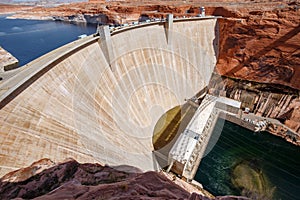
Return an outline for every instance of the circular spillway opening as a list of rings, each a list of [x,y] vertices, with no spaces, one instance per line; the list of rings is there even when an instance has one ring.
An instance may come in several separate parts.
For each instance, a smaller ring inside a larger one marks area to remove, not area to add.
[[[165,147],[171,143],[175,142],[180,133],[184,130],[193,116],[196,110],[196,108],[187,103],[184,103],[186,104],[176,106],[164,113],[159,119],[156,124],[154,128],[152,140],[153,144],[154,150],[159,150]]]

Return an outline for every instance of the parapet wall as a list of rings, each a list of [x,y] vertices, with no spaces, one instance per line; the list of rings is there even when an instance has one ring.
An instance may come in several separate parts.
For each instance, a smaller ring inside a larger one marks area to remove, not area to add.
[[[116,165],[124,164],[136,166],[144,170],[153,170],[159,168],[153,154],[152,135],[155,124],[164,112],[180,104],[184,104],[184,99],[190,98],[207,85],[216,62],[218,40],[217,19],[212,18],[200,20],[174,22],[173,26],[171,43],[167,42],[164,24],[158,24],[121,32],[110,37],[110,58],[103,52],[104,42],[93,38],[88,42],[79,40],[74,43],[61,48],[34,61],[24,68],[19,70],[17,75],[1,82],[0,139],[0,176],[14,169],[30,164],[36,160],[47,157],[55,161],[60,161],[71,156],[80,162],[99,162],[103,164]],[[78,45],[70,53],[59,59],[60,52],[65,52],[73,47],[69,45]],[[83,48],[79,48],[82,42]]]
[[[5,71],[14,69],[18,67],[19,63],[19,61],[13,56],[8,52],[0,46],[0,72],[4,72]]]

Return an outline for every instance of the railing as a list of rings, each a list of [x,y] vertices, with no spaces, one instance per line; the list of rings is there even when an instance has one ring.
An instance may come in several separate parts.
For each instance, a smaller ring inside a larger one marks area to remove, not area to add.
[[[163,24],[164,23],[168,21],[165,19],[158,19],[158,18],[153,20],[140,22],[126,23],[116,27],[110,27],[110,31],[111,35],[117,34],[121,32],[133,29],[147,26]],[[177,22],[195,20],[199,20],[210,19],[221,18],[221,16],[194,16],[192,17],[187,17],[175,18],[174,17],[173,22]]]

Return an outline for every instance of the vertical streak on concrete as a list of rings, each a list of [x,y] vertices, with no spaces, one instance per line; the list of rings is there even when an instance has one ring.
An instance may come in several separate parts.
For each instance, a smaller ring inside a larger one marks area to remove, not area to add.
[[[100,37],[99,44],[102,50],[107,62],[110,67],[110,68],[112,71],[111,60],[113,57],[113,52],[111,36],[108,26],[100,26],[102,27],[98,27],[98,32]]]
[[[173,14],[169,14],[168,13],[167,18],[165,29],[166,29],[165,32],[166,32],[167,44],[170,46],[172,46],[172,39],[173,23]]]

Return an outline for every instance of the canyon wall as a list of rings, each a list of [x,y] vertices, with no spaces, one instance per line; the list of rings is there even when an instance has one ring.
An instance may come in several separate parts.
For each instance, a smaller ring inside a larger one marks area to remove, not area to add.
[[[235,10],[231,9],[223,13],[227,18],[220,20],[220,53],[216,69],[218,73],[225,76],[265,83],[282,84],[293,88],[300,89],[300,70],[298,66],[300,66],[300,48],[299,44],[300,38],[300,7],[299,3],[291,3],[288,5],[283,5],[278,7],[268,8],[237,9]]]

